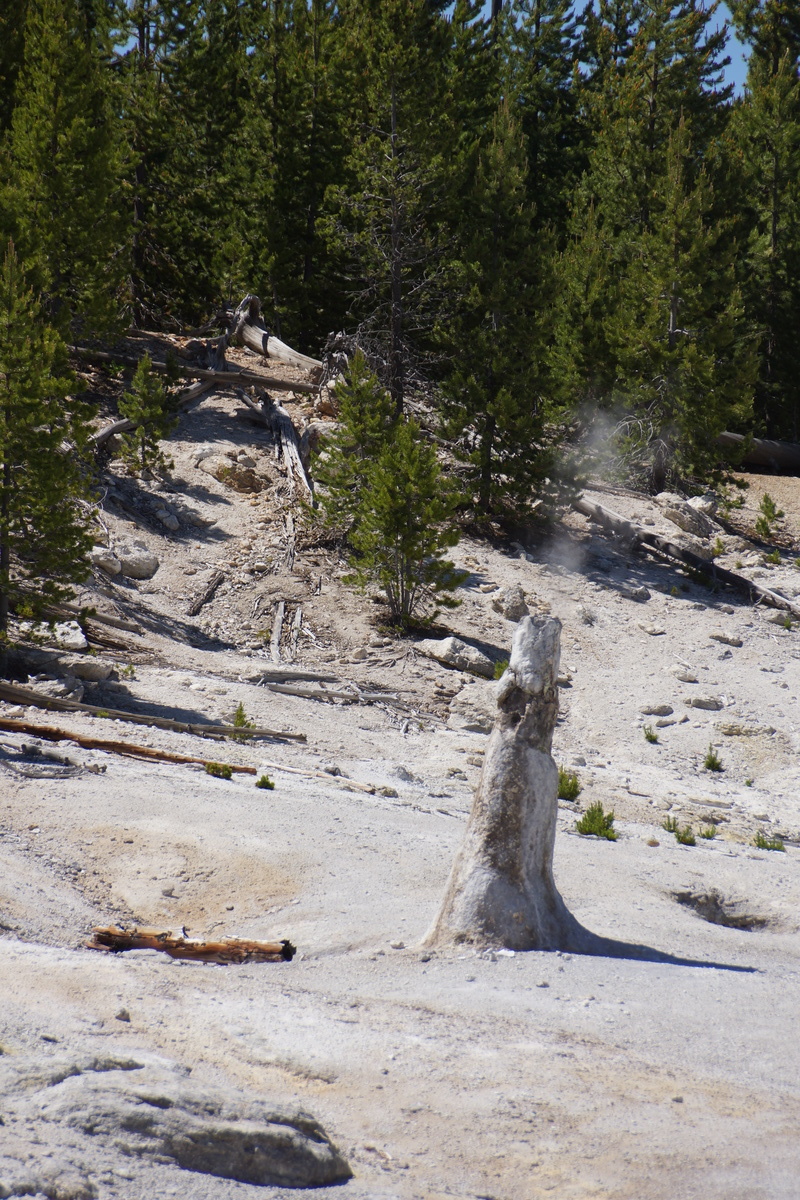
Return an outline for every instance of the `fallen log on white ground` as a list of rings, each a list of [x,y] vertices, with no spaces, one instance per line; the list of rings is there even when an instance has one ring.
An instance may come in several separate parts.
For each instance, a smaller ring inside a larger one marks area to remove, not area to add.
[[[149,715],[134,714],[123,710],[108,709],[55,697],[45,696],[24,687],[0,682],[0,699],[12,703],[44,709],[87,714],[96,717],[142,725],[147,725],[178,732],[190,733],[201,737],[247,739],[265,739],[307,741],[307,734],[275,730],[259,727],[245,729],[224,725],[187,723]]]
[[[787,612],[800,619],[800,606],[780,594],[701,557],[677,545],[645,528],[598,504],[582,497],[572,503],[575,510],[595,521],[611,532],[628,540],[632,548],[640,545],[659,554],[678,561],[709,577],[712,582],[727,584],[754,601]]]
[[[166,373],[174,368],[180,376],[225,386],[244,382],[283,391],[289,391],[310,394],[316,393],[319,389],[313,384],[287,380],[276,376],[266,375],[240,367],[226,366],[226,370],[213,370],[190,366],[180,363],[176,368],[162,360],[151,360],[151,369],[158,373]],[[111,364],[136,368],[141,360],[132,356],[121,356],[112,353],[74,346],[69,351],[77,358],[100,365]]]
[[[271,334],[261,323],[261,307],[259,298],[254,295],[246,295],[238,307],[234,315],[230,337],[231,342],[240,341],[250,349],[266,358],[271,358],[295,367],[315,372],[321,371],[323,365],[320,360],[301,354]]]
[[[130,928],[113,926],[97,926],[92,928],[92,938],[86,942],[87,948],[115,953],[146,949],[160,951],[175,959],[223,964],[272,963],[291,961],[297,949],[287,940],[265,942],[233,938],[207,941],[185,937],[185,930],[178,936],[173,931],[134,926]]]

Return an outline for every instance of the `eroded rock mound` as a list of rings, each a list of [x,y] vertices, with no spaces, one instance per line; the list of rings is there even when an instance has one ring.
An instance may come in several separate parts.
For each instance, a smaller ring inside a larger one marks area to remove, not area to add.
[[[295,1188],[322,1186],[350,1179],[351,1171],[316,1119],[301,1110],[280,1108],[245,1092],[206,1087],[190,1079],[185,1071],[169,1062],[147,1056],[134,1059],[56,1055],[44,1062],[26,1056],[5,1058],[0,1066],[0,1092],[6,1099],[6,1109],[23,1122],[27,1118],[52,1122],[95,1138],[123,1154],[158,1161],[170,1160],[185,1169],[247,1183]],[[13,1172],[0,1158],[0,1196],[18,1194],[7,1190],[13,1183]]]

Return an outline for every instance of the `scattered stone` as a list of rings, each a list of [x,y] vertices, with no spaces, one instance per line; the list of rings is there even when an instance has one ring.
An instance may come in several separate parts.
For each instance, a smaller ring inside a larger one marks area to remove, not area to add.
[[[158,508],[153,515],[169,530],[173,532],[177,531],[180,527],[180,523],[176,516],[166,508]]]
[[[724,703],[721,698],[712,696],[697,696],[686,699],[685,703],[689,706],[693,708],[711,711],[719,711],[724,708]]]
[[[650,705],[641,707],[639,712],[643,715],[649,715],[663,717],[669,716],[673,714],[674,710],[672,706],[666,703]]]
[[[739,648],[743,646],[743,642],[741,638],[722,632],[714,632],[709,635],[710,639],[732,647]]]
[[[707,561],[712,561],[714,557],[714,551],[710,542],[705,542],[686,534],[682,534],[677,537],[671,539],[673,543],[680,548],[694,554],[698,557]]]
[[[660,718],[655,722],[656,728],[666,728],[676,724],[688,723],[688,717],[684,714],[679,717],[677,716],[672,716]]]
[[[68,675],[59,679],[50,679],[38,677],[29,680],[26,687],[40,695],[54,698],[65,699],[80,703],[83,697],[84,690],[83,685],[75,676]]]
[[[343,776],[343,773],[339,766],[333,763],[325,763],[321,765],[321,770],[326,773],[337,778]]]
[[[715,529],[715,524],[705,515],[695,507],[687,503],[666,507],[663,511],[665,517],[686,533],[703,539],[711,536]]]
[[[697,676],[682,664],[677,664],[670,668],[670,671],[678,681],[689,684],[695,684],[699,682]]]
[[[381,786],[376,789],[376,793],[387,798],[398,798],[398,793],[396,789],[390,786]]]
[[[110,549],[100,546],[96,546],[89,552],[89,560],[93,566],[95,566],[104,571],[107,575],[114,576],[120,574],[122,567],[120,560]]]
[[[393,775],[402,781],[408,783],[413,783],[417,782],[417,778],[405,767],[402,765],[397,765],[393,770]]]
[[[239,452],[237,456],[237,461],[240,466],[252,469],[256,467],[256,460],[251,457],[250,455],[245,452]]]
[[[518,584],[514,584],[500,590],[492,600],[492,607],[496,612],[500,613],[508,620],[517,622],[530,613],[522,587]]]
[[[648,601],[651,597],[651,592],[643,585],[641,586],[623,586],[620,590],[620,595],[627,599],[642,603]]]
[[[116,546],[116,552],[121,564],[121,573],[126,577],[137,580],[147,580],[153,577],[159,568],[160,562],[157,556],[151,552],[143,542],[138,541],[127,543],[122,543]]]
[[[368,659],[369,655],[367,649],[364,647],[359,647],[353,651],[350,657],[352,661],[359,662]]]
[[[109,678],[114,668],[114,664],[106,662],[96,657],[86,657],[75,655],[60,655],[57,660],[58,667],[66,673],[87,682],[100,682]]]
[[[768,622],[782,627],[787,629],[791,624],[792,618],[788,611],[783,611],[777,610],[773,612],[766,618]]]
[[[718,498],[712,493],[707,493],[703,495],[689,498],[686,503],[698,512],[710,518],[714,517],[718,508]]]
[[[458,638],[452,636],[441,640],[427,639],[416,643],[415,650],[449,667],[476,675],[492,678],[494,673],[494,663],[482,652]]]
[[[641,629],[650,636],[660,636],[665,635],[666,631],[664,628],[655,626],[651,624],[647,624],[639,623],[639,628]]]
[[[734,737],[734,736],[743,737],[770,736],[774,735],[776,731],[774,727],[766,725],[749,725],[739,722],[718,722],[715,726],[716,730],[725,736]]]
[[[126,1008],[121,1008],[115,1015],[115,1019],[121,1022],[126,1023],[130,1023],[131,1018],[129,1013]]]

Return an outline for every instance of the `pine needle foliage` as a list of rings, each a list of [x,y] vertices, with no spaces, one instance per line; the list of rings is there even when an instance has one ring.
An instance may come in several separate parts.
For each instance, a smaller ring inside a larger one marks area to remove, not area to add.
[[[57,333],[43,319],[40,307],[27,286],[13,244],[9,242],[0,276],[0,652],[7,639],[9,613],[38,617],[45,606],[70,597],[72,584],[85,577],[92,539],[87,530],[87,507],[90,491],[84,463],[91,414],[87,406],[68,397],[73,381],[68,370],[65,347]]]
[[[169,395],[161,380],[152,370],[152,360],[147,354],[139,361],[130,389],[119,402],[120,416],[131,420],[136,427],[133,431],[122,435],[120,456],[133,470],[150,471],[169,468],[172,464],[160,449],[159,442],[170,434],[176,426],[178,419],[172,408]]]
[[[614,812],[605,813],[602,803],[598,801],[588,807],[583,817],[576,822],[576,831],[584,836],[591,835],[613,841],[617,839],[617,835],[613,828],[614,818]]]

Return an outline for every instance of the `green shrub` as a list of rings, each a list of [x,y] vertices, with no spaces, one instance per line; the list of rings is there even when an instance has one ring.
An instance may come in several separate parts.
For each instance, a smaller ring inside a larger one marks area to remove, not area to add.
[[[617,833],[613,830],[614,812],[605,813],[602,803],[598,801],[588,807],[582,818],[576,822],[576,830],[583,835],[593,835],[613,841],[617,839]]]
[[[558,781],[558,799],[568,801],[575,801],[580,794],[582,789],[577,774],[559,766]]]
[[[725,550],[724,544],[718,535],[712,548],[712,556],[717,557],[723,554]]]
[[[662,824],[662,827],[666,832],[676,834],[680,828],[675,818],[667,816]]]
[[[760,829],[755,835],[753,844],[758,848],[764,850],[781,851],[785,851],[785,847],[783,841],[778,837],[768,837]]]
[[[214,762],[207,762],[205,765],[205,770],[208,775],[226,780],[230,780],[232,776],[232,770],[231,765]]]
[[[764,518],[771,524],[781,518],[785,515],[783,511],[778,509],[773,499],[770,494],[765,492],[760,502],[759,508]]]
[[[243,704],[239,702],[233,718],[233,727],[238,731],[232,735],[236,740],[241,741],[246,740],[250,735],[249,731],[255,728],[255,724],[247,718]]]
[[[716,836],[717,830],[715,826],[711,825],[706,827],[701,828],[699,832],[700,837],[706,840],[713,840]]]
[[[657,734],[650,725],[645,725],[643,731],[645,739],[648,743],[655,744],[659,743],[659,738]]]
[[[781,556],[779,550],[775,549],[770,553],[765,556],[765,562],[771,565],[781,565]]]
[[[680,844],[690,846],[695,846],[696,842],[694,834],[691,826],[689,824],[675,830],[675,835],[676,841]]]
[[[499,680],[507,669],[509,665],[509,659],[498,660],[494,665],[494,679]]]
[[[704,768],[713,772],[722,772],[724,769],[722,763],[711,744],[710,743],[704,761]]]
[[[274,790],[275,784],[273,780],[267,775],[262,775],[257,779],[255,787],[268,790]]]

